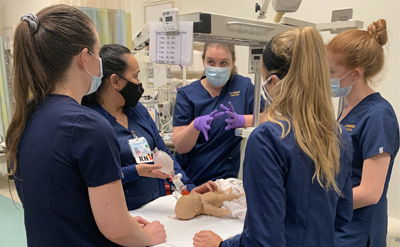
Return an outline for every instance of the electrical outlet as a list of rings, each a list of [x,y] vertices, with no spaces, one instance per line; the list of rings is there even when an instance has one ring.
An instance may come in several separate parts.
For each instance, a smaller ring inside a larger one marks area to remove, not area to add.
[[[172,74],[170,68],[166,68],[166,78],[172,78]]]
[[[148,78],[154,78],[154,68],[148,68]]]

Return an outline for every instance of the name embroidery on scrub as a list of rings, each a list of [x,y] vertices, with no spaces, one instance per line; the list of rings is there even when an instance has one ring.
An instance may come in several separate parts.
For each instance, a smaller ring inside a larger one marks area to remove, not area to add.
[[[235,91],[233,92],[229,92],[229,93],[231,97],[238,96],[240,95],[240,91]]]
[[[344,126],[348,132],[352,132],[352,131],[355,127],[355,125],[353,124],[347,124]]]

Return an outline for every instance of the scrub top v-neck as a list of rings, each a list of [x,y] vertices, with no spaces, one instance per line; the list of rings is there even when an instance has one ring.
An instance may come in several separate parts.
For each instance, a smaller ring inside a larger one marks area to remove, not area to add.
[[[237,177],[240,163],[240,145],[242,138],[234,135],[235,129],[225,130],[227,115],[217,119],[212,122],[211,128],[208,132],[209,140],[206,141],[203,132],[200,133],[195,145],[190,152],[183,154],[175,152],[176,159],[181,165],[187,175],[195,185],[200,185],[210,180],[215,180],[219,178],[224,178]],[[219,96],[213,97],[208,92],[201,83],[201,79],[179,89],[177,95],[174,111],[173,126],[188,126],[196,117],[210,114],[213,110],[217,109],[221,112],[220,104],[227,106],[229,101],[233,104],[236,113],[244,115],[253,114],[254,94],[254,86],[249,78],[234,74],[234,80],[230,79],[224,86]],[[262,111],[265,105],[265,101],[262,96],[260,106]]]

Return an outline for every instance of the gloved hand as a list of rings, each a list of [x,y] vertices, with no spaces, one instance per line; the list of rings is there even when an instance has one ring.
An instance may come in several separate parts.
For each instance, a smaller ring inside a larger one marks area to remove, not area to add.
[[[218,112],[218,110],[214,110],[214,111],[209,114],[209,115],[200,116],[194,119],[194,127],[197,131],[201,131],[204,135],[205,136],[205,140],[208,141],[208,130],[212,129],[211,128],[211,125],[214,119],[216,119],[223,116],[226,113],[222,112]]]
[[[228,108],[222,104],[220,106],[224,113],[229,116],[229,118],[225,120],[228,125],[225,127],[225,131],[226,130],[245,127],[244,126],[245,124],[245,119],[244,115],[237,114],[234,110],[234,108],[231,102],[228,102],[229,108]]]

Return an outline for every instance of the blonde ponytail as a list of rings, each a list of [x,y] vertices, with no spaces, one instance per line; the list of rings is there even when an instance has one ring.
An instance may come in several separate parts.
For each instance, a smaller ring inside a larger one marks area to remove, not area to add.
[[[293,131],[295,136],[296,141],[302,151],[313,160],[315,167],[315,172],[313,178],[317,180],[319,184],[327,190],[333,188],[337,193],[341,194],[340,190],[337,185],[335,178],[340,169],[339,159],[340,155],[338,133],[341,129],[335,119],[333,106],[330,93],[330,79],[329,66],[325,54],[325,48],[321,37],[315,29],[310,27],[306,27],[300,30],[296,29],[287,31],[274,37],[272,44],[272,50],[278,57],[286,59],[290,62],[290,68],[287,75],[280,82],[272,94],[276,96],[267,112],[269,120],[282,126],[282,139],[290,132],[288,131]],[[288,122],[288,127],[286,130],[281,121]]]

